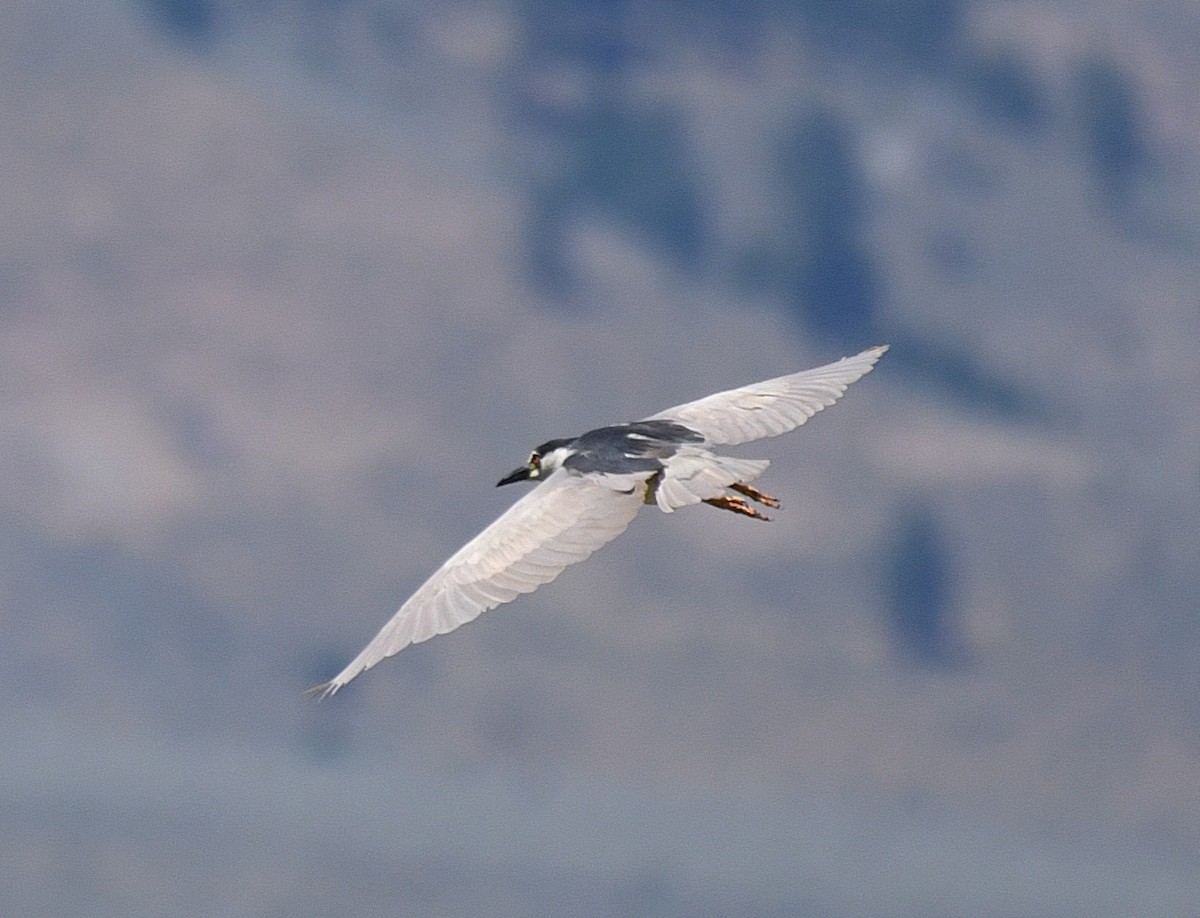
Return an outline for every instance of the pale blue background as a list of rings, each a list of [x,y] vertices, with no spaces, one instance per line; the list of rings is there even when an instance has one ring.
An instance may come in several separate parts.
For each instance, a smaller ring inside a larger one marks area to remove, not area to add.
[[[433,915],[1185,916],[1197,912],[1200,809],[1200,361],[1200,14],[1191,2],[696,3],[65,2],[7,3],[0,32],[0,539],[0,736],[0,914],[28,916]],[[836,407],[796,434],[740,450],[774,460],[762,486],[785,502],[769,527],[705,509],[642,516],[621,539],[544,590],[385,664],[322,706],[301,692],[338,671],[429,572],[516,496],[492,486],[538,443],[887,342],[892,353]]]

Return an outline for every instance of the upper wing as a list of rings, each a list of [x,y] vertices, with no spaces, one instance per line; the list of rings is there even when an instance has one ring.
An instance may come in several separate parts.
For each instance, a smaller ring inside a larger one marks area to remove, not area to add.
[[[816,413],[836,402],[851,384],[867,373],[887,350],[888,345],[880,345],[824,366],[716,394],[657,413],[646,420],[667,419],[679,422],[703,435],[710,444],[736,444],[778,435],[790,431],[803,424]]]
[[[358,675],[407,646],[450,631],[489,610],[554,579],[566,566],[583,560],[625,530],[642,504],[643,492],[637,480],[606,482],[600,476],[575,474],[560,470],[549,476],[455,554],[412,595],[356,658],[336,678],[309,691],[325,696],[333,694]],[[614,490],[613,485],[629,485],[630,491]]]

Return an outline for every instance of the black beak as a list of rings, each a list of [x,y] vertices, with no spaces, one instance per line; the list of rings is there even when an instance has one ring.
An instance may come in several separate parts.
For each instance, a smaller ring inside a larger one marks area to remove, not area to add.
[[[515,470],[497,483],[497,487],[506,485],[517,482],[526,480],[530,477],[531,469],[526,465]]]

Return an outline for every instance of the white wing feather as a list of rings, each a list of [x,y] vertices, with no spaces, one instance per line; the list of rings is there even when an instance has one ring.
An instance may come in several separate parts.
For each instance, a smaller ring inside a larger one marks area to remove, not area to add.
[[[679,422],[703,435],[709,444],[737,444],[779,435],[800,426],[816,413],[833,404],[844,394],[848,386],[870,371],[887,349],[887,345],[880,345],[824,366],[716,394],[657,413],[646,420],[668,419]]]
[[[565,567],[583,560],[625,530],[644,501],[644,482],[625,476],[613,481],[613,476],[579,475],[559,470],[533,489],[443,564],[401,607],[376,636],[336,678],[309,691],[331,696],[358,675],[406,647],[450,631],[476,618],[482,613],[555,579]]]

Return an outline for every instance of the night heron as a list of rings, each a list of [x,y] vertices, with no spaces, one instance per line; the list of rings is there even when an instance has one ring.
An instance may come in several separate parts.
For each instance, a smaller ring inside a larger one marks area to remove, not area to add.
[[[565,567],[583,560],[625,530],[643,504],[656,504],[664,513],[701,502],[759,520],[768,519],[748,501],[776,509],[778,500],[749,485],[768,467],[769,461],[716,455],[709,447],[742,443],[787,433],[842,397],[848,386],[869,372],[888,348],[884,344],[818,368],[719,393],[657,413],[641,421],[598,428],[576,437],[550,440],[532,450],[526,463],[502,479],[498,486],[531,479],[540,483],[442,565],[403,605],[349,665],[332,680],[309,690],[324,697],[335,693],[361,673],[410,645],[450,631],[492,609],[555,579]]]

